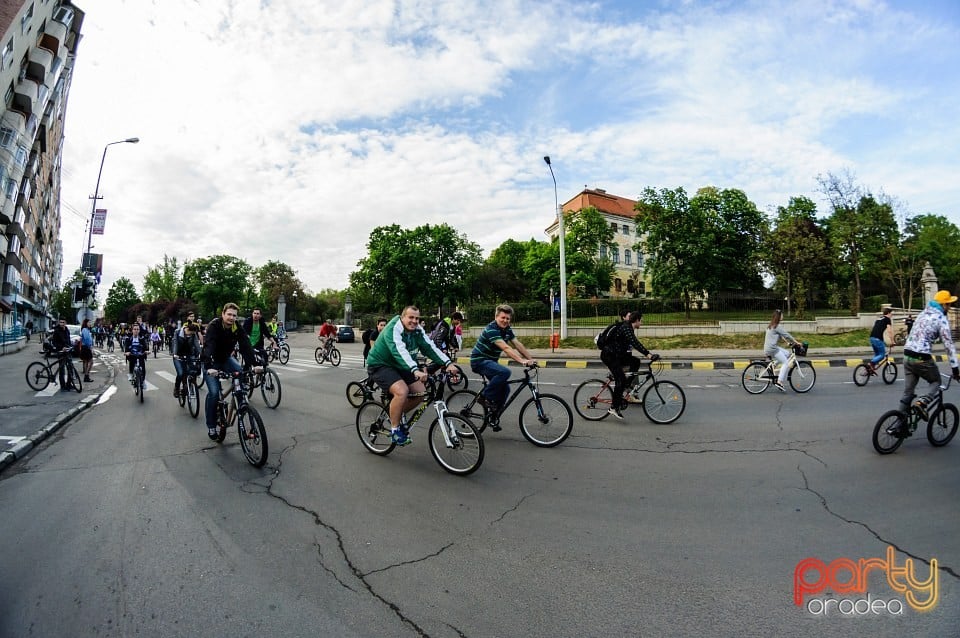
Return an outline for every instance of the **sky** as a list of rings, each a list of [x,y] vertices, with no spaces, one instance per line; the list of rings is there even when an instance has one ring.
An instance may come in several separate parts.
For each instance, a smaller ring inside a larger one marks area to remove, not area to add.
[[[289,264],[310,291],[346,288],[376,226],[448,223],[482,248],[485,256],[507,239],[544,241],[557,207],[587,187],[634,199],[647,187],[695,190],[705,186],[742,189],[760,210],[772,214],[796,195],[812,198],[823,216],[830,211],[817,186],[817,175],[847,172],[869,191],[895,198],[900,215],[939,214],[960,225],[960,6],[956,0],[887,2],[868,0],[648,1],[392,0],[75,0],[86,14],[66,113],[61,195],[65,277],[79,266],[103,149],[110,142],[138,136],[140,143],[110,145],[103,168],[98,207],[108,209],[105,234],[94,238],[94,251],[105,254],[100,299],[118,277],[126,277],[142,292],[143,276],[169,256],[184,261],[225,253],[258,267],[273,259]],[[558,190],[544,162],[550,155]]]

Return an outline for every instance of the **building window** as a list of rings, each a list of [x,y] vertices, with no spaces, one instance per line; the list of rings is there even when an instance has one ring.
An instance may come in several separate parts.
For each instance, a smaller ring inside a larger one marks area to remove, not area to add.
[[[619,264],[620,261],[619,256],[619,249],[616,247],[611,247],[611,260],[613,264]]]
[[[11,36],[11,38],[4,47],[0,56],[0,67],[5,68],[9,68],[12,64],[14,49],[14,40]]]
[[[645,281],[642,281],[638,282],[638,294],[646,294],[646,292]]]
[[[0,147],[7,148],[12,148],[16,139],[16,132],[10,128],[4,127],[0,127]]]
[[[629,294],[633,294],[635,292],[636,288],[635,283],[632,279],[628,279],[627,282],[627,291]]]
[[[6,198],[12,201],[16,201],[18,186],[17,182],[11,178],[7,178],[4,184],[4,194]]]
[[[612,230],[614,234],[616,234],[618,230],[618,224],[615,222],[611,222],[610,225]]]
[[[624,264],[628,266],[632,265],[632,257],[631,250],[629,249],[625,249],[624,252]]]
[[[27,148],[22,145],[18,145],[15,154],[15,160],[16,164],[22,168],[26,167],[29,156],[29,152]]]
[[[618,293],[622,293],[622,281],[620,278],[616,278],[614,282],[615,291]]]
[[[637,269],[638,268],[643,268],[643,263],[644,261],[642,253],[639,250],[636,254]]]
[[[34,13],[34,7],[33,3],[31,3],[21,19],[21,28],[22,34],[27,34],[30,30],[30,22],[32,21]]]
[[[600,249],[600,259],[606,259],[607,257],[607,247],[605,244],[601,244]]]
[[[623,224],[622,227],[622,234],[626,235],[630,235],[629,227],[627,224]]]

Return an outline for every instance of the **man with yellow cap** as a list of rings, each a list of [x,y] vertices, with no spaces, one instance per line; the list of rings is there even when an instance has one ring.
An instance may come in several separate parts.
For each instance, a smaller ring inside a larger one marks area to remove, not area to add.
[[[951,304],[957,301],[957,297],[945,290],[940,290],[918,316],[904,346],[905,375],[906,384],[899,408],[905,413],[909,413],[911,404],[919,409],[924,419],[928,418],[926,409],[939,392],[940,374],[931,352],[932,346],[936,339],[940,339],[948,353],[954,380],[960,380],[960,369],[948,319],[948,314]],[[929,383],[928,393],[913,400],[917,383],[921,378]],[[905,427],[902,422],[897,427]]]

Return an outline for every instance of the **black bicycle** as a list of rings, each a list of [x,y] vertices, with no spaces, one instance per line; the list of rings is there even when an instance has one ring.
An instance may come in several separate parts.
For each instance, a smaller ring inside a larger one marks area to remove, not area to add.
[[[181,407],[187,405],[190,413],[193,418],[197,418],[200,409],[199,390],[202,380],[200,373],[199,362],[197,358],[190,357],[184,359],[185,371],[181,379],[180,386],[178,389],[178,400]]]
[[[355,408],[360,408],[365,402],[378,400],[377,393],[377,387],[372,377],[368,376],[361,381],[352,381],[347,384],[346,389],[346,397],[351,406]],[[386,400],[386,393],[381,391],[379,399],[382,402]]]
[[[326,343],[320,346],[315,349],[315,359],[317,363],[322,365],[325,361],[329,361],[334,367],[339,366],[341,359],[341,352],[336,348],[334,339],[332,337],[327,339]]]
[[[133,376],[131,383],[134,389],[135,396],[139,397],[139,401],[143,403],[146,389],[145,386],[145,373],[144,360],[146,357],[146,353],[142,356],[134,356],[135,361],[133,371]]]
[[[520,408],[519,417],[519,426],[522,434],[530,442],[539,447],[553,447],[561,443],[571,434],[573,425],[573,412],[564,399],[556,395],[539,392],[539,367],[535,362],[523,367],[523,378],[511,379],[507,384],[518,386],[508,398],[499,412],[493,413],[479,397],[487,385],[487,379],[483,378],[480,393],[467,389],[455,391],[447,399],[446,403],[450,412],[464,416],[477,426],[477,430],[481,432],[489,425],[494,432],[501,431],[500,416],[525,389],[531,395]]]
[[[258,351],[258,363],[261,367],[260,372],[248,371],[247,387],[248,397],[251,398],[255,389],[259,388],[265,404],[272,409],[276,409],[281,401],[282,391],[279,375],[274,371],[268,367],[267,361],[270,357],[261,351]]]
[[[35,391],[41,391],[45,389],[52,383],[57,383],[61,368],[66,387],[75,389],[78,393],[82,391],[82,384],[80,375],[72,361],[70,349],[56,351],[51,348],[46,348],[41,352],[45,361],[35,361],[26,368],[25,375],[28,386]]]
[[[227,428],[236,425],[242,450],[249,463],[255,467],[262,467],[266,462],[268,455],[268,441],[262,419],[256,409],[248,403],[247,390],[244,386],[244,372],[229,372],[219,371],[218,375],[220,379],[230,380],[230,385],[224,388],[217,401],[217,442],[224,442]]]
[[[855,367],[853,374],[853,380],[856,386],[865,386],[872,376],[880,376],[885,384],[891,384],[895,382],[898,376],[898,369],[892,354],[892,349],[888,348],[881,362],[875,366],[869,362],[861,363]]]
[[[875,450],[881,454],[890,454],[899,448],[905,439],[913,435],[919,425],[924,419],[924,415],[919,408],[912,406],[908,414],[898,410],[891,410],[883,414],[874,427],[872,440]],[[949,388],[952,376],[940,373],[945,382],[940,384],[938,393],[926,409],[928,415],[926,433],[929,443],[936,448],[947,445],[956,433],[960,416],[956,405],[943,402],[943,391]]]

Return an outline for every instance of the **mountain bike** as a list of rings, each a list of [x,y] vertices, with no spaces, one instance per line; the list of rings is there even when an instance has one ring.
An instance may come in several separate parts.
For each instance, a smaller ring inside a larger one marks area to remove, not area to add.
[[[134,357],[135,361],[133,371],[133,378],[131,382],[135,392],[135,396],[139,397],[139,401],[143,404],[146,387],[145,389],[145,375],[144,358],[146,354],[139,356]]]
[[[82,391],[82,384],[80,374],[73,363],[70,350],[66,349],[56,352],[50,349],[46,349],[41,353],[44,357],[44,361],[36,361],[28,365],[25,372],[26,381],[29,387],[37,392],[45,389],[52,383],[57,384],[61,367],[66,388],[74,388],[78,393]]]
[[[283,366],[288,363],[290,355],[290,348],[284,339],[278,337],[274,345],[269,350],[270,363],[277,359]]]
[[[684,413],[686,403],[685,394],[677,383],[656,378],[664,366],[663,360],[658,358],[634,373],[627,373],[628,384],[624,394],[628,404],[639,403],[646,417],[654,423],[663,424],[673,423]],[[613,396],[615,381],[612,374],[608,374],[605,380],[599,379],[590,379],[582,382],[577,388],[574,394],[574,406],[578,414],[585,419],[592,421],[599,421],[609,416],[609,409],[614,407]],[[647,387],[648,381],[653,383]]]
[[[347,400],[353,408],[360,408],[365,402],[377,400],[377,387],[371,376],[368,376],[361,381],[352,381],[347,384],[346,389]],[[381,391],[380,401],[386,401],[386,395]]]
[[[227,428],[236,425],[242,450],[249,463],[255,467],[261,467],[266,463],[268,456],[268,440],[261,416],[254,407],[249,404],[246,389],[243,384],[244,372],[231,372],[218,371],[218,379],[230,379],[230,385],[223,389],[217,401],[217,418],[218,442],[224,442]]]
[[[742,385],[749,394],[760,394],[777,381],[781,367],[775,358],[769,358],[763,359],[755,359],[750,362],[742,374]],[[808,343],[794,344],[786,365],[789,366],[788,378],[790,386],[798,393],[806,393],[814,386],[816,379],[816,374],[812,364],[807,361],[799,361],[798,357],[806,356]]]
[[[202,382],[199,377],[199,363],[196,358],[190,357],[184,360],[185,364],[185,371],[180,382],[181,386],[178,390],[178,397],[179,405],[182,407],[186,404],[192,417],[197,418],[200,409],[199,394],[199,387]]]
[[[253,392],[256,388],[260,387],[261,395],[267,407],[274,409],[279,405],[282,394],[282,390],[279,376],[276,372],[269,368],[265,358],[258,350],[258,358],[261,368],[260,372],[248,371],[247,386],[247,393],[248,398],[252,398]]]
[[[896,364],[892,355],[892,348],[888,348],[883,360],[875,366],[869,362],[862,363],[856,366],[853,373],[853,380],[856,385],[861,387],[867,384],[870,378],[874,376],[880,376],[885,384],[891,384],[895,382],[898,376],[898,369]]]
[[[912,405],[908,414],[896,409],[884,413],[877,422],[873,431],[872,440],[874,448],[880,454],[889,454],[898,449],[905,439],[910,437],[924,419],[922,410]],[[928,415],[926,434],[929,443],[936,448],[947,445],[956,433],[960,419],[957,406],[943,402],[943,391],[949,388],[952,379],[951,375],[941,373],[941,377],[946,380],[941,383],[937,394],[926,409]]]
[[[473,473],[481,466],[484,456],[484,446],[481,434],[469,420],[450,411],[442,399],[431,401],[426,399],[436,391],[430,386],[436,382],[431,378],[427,378],[427,391],[418,394],[414,393],[411,397],[421,396],[426,397],[409,417],[404,415],[399,426],[407,436],[430,404],[435,408],[436,416],[428,429],[428,442],[431,453],[439,465],[448,473],[463,476]],[[392,452],[397,445],[392,439],[388,397],[387,402],[368,401],[362,404],[356,414],[356,425],[358,436],[369,452],[383,457]]]
[[[532,396],[520,407],[519,418],[519,425],[522,434],[529,442],[539,447],[553,447],[563,442],[572,433],[573,421],[573,413],[566,401],[557,395],[539,392],[539,367],[535,362],[523,367],[524,378],[510,379],[507,384],[517,386],[499,411],[494,412],[479,398],[488,383],[483,377],[480,393],[467,389],[455,391],[446,399],[449,411],[469,419],[481,433],[489,425],[494,432],[501,431],[500,419],[502,414],[525,389]]]
[[[328,338],[326,344],[316,348],[315,353],[315,358],[318,364],[322,365],[325,361],[329,361],[334,367],[339,366],[341,359],[341,354],[337,348],[336,348],[334,339]]]

